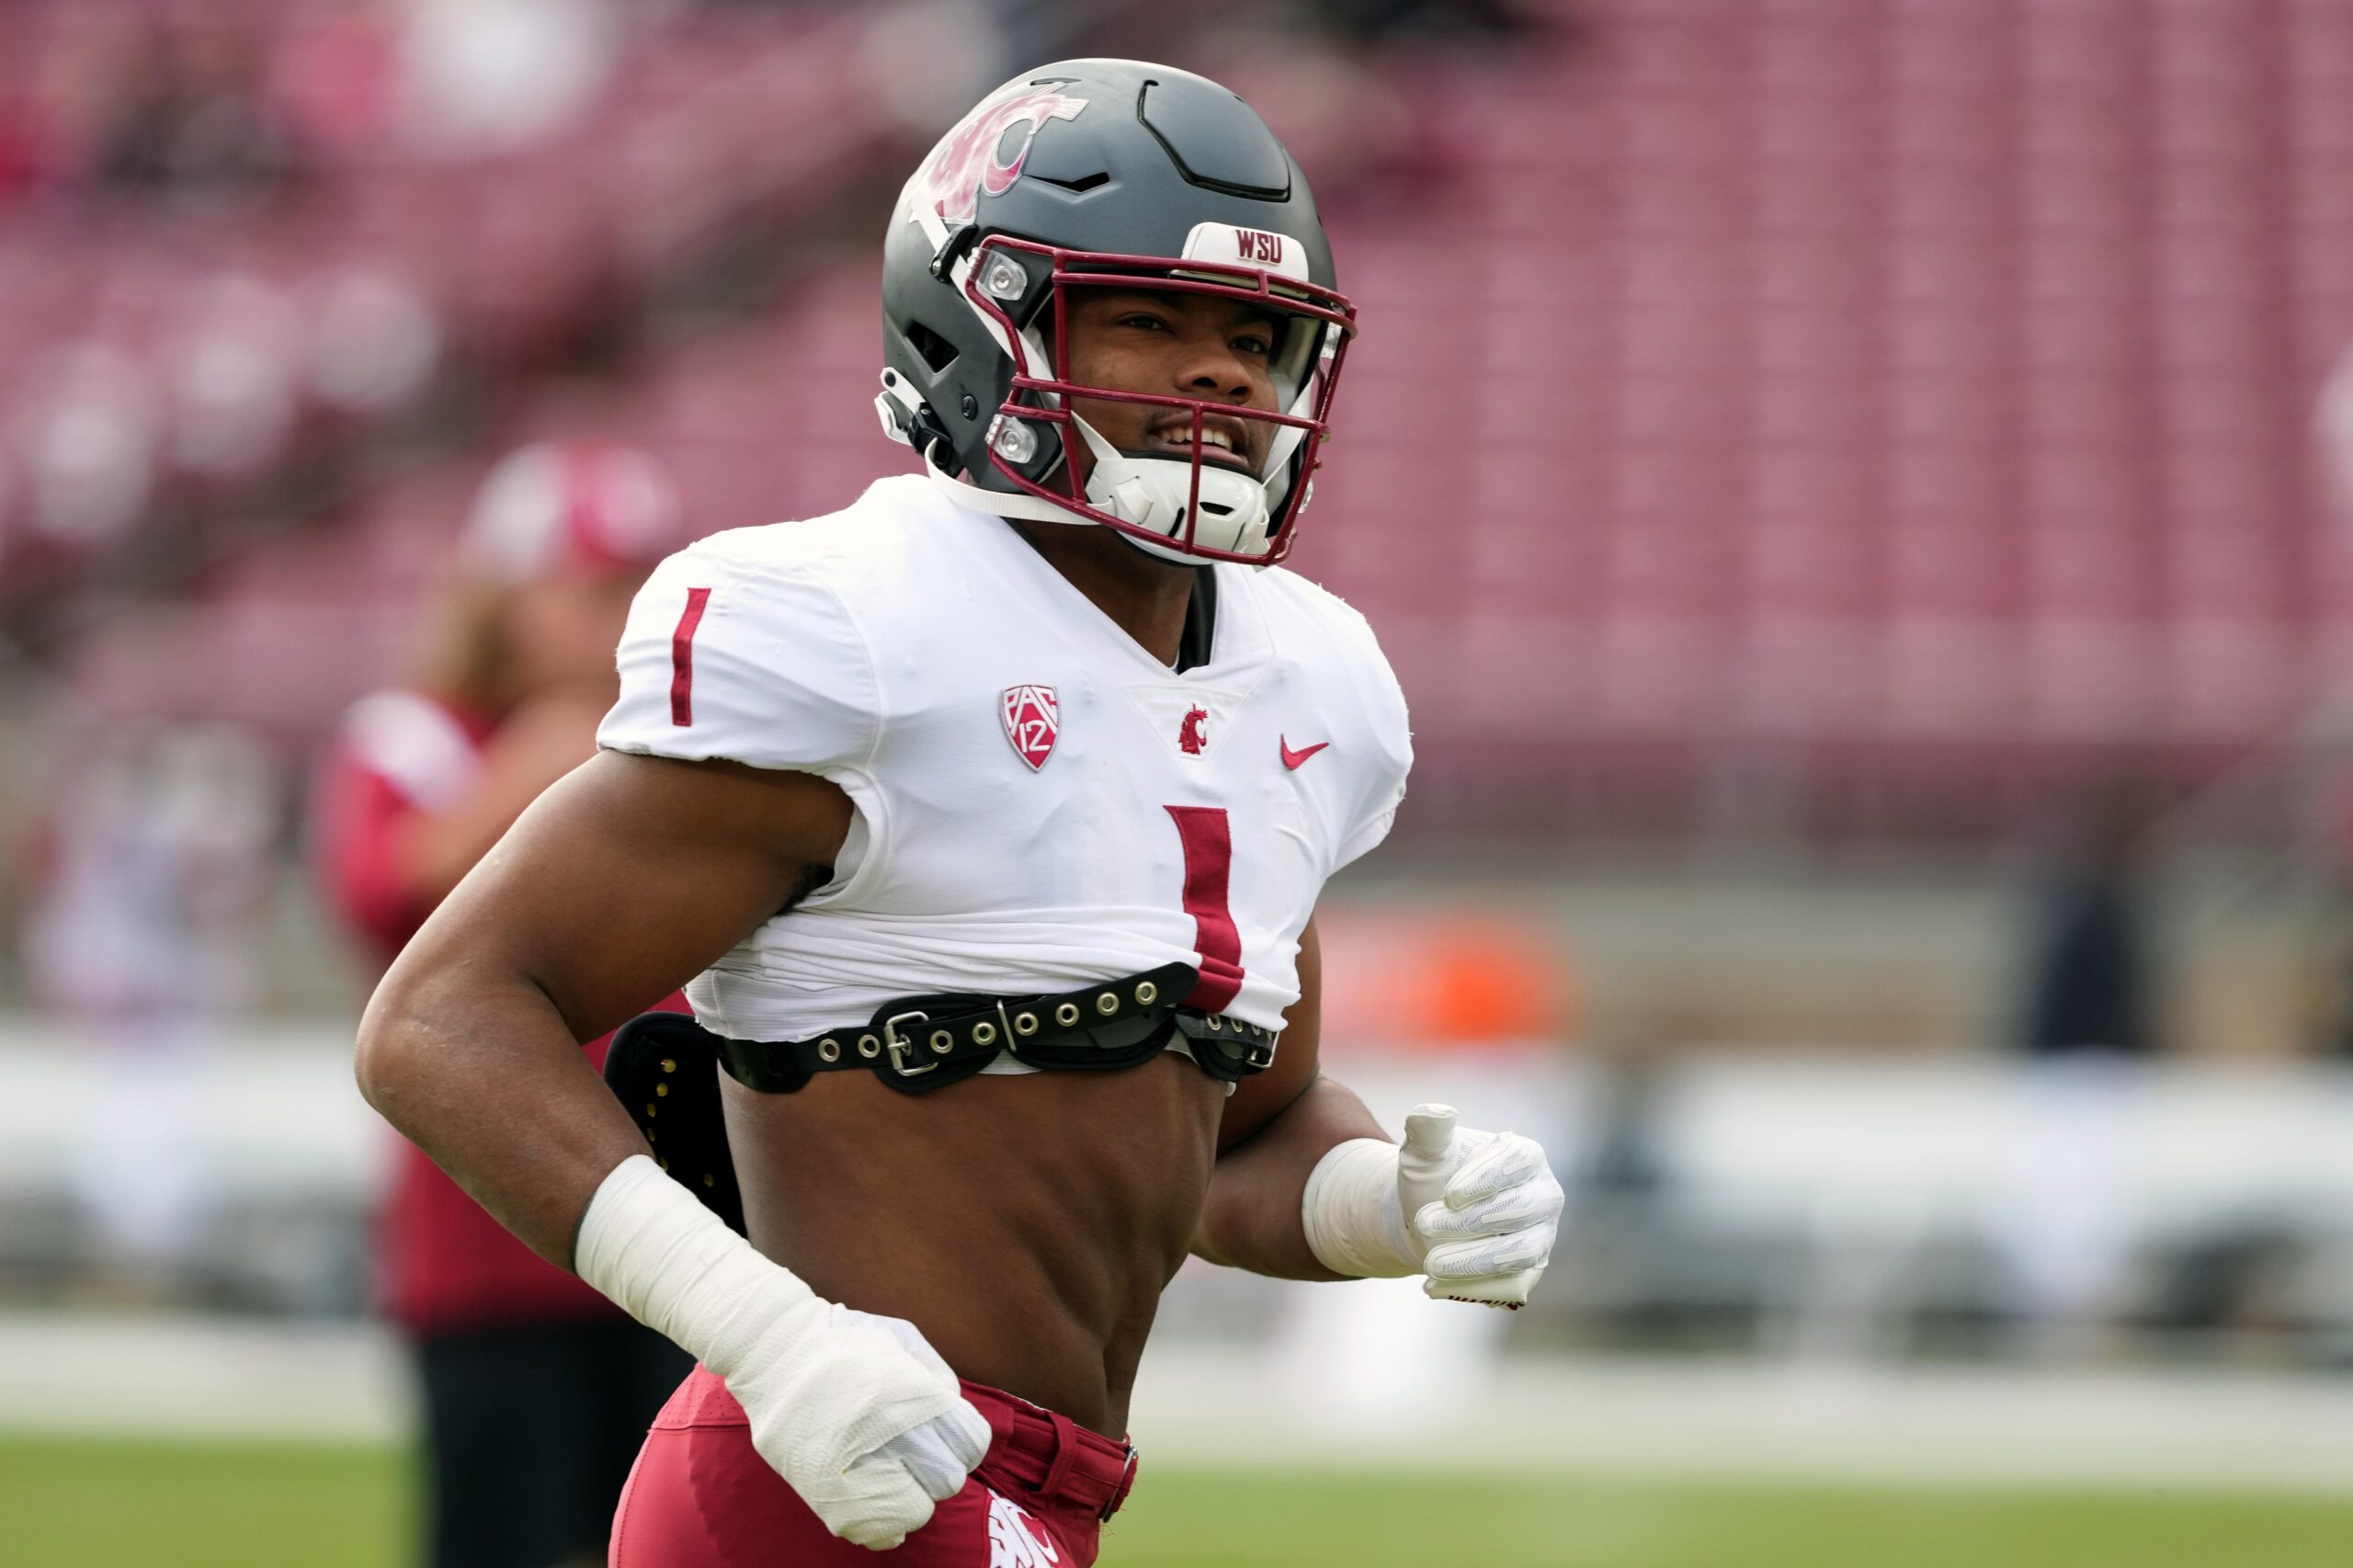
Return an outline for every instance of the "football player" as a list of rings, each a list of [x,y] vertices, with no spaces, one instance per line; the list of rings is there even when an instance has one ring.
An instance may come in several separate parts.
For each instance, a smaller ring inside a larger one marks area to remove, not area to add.
[[[858,1562],[870,1547],[923,1565],[1087,1564],[1135,1470],[1120,1431],[1157,1298],[1187,1254],[1280,1278],[1426,1275],[1430,1295],[1517,1305],[1548,1259],[1563,1199],[1540,1147],[1424,1107],[1401,1149],[1319,1064],[1315,903],[1324,881],[1388,833],[1411,761],[1404,699],[1363,619],[1275,563],[1296,538],[1354,322],[1302,172],[1253,111],[1216,84],[1163,66],[1102,59],[1050,65],[1001,87],[949,132],[906,186],[885,244],[883,418],[926,472],[881,481],[834,517],[721,534],[665,562],[635,599],[598,756],[549,792],[434,916],[381,984],[361,1029],[358,1074],[370,1100],[528,1242],[694,1353],[701,1364],[654,1425],[615,1522],[612,1562],[626,1566]],[[573,1044],[683,982],[697,1018],[615,1049],[609,1093]]]

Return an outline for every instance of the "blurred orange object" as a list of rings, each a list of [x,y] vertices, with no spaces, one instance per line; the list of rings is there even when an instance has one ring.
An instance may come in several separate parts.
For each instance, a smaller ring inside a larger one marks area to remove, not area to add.
[[[1560,1040],[1570,1032],[1574,1019],[1573,966],[1563,940],[1553,932],[1489,911],[1446,909],[1418,915],[1386,911],[1333,912],[1318,918],[1324,962],[1323,1040],[1325,1051],[1368,1046],[1436,1051],[1492,1048]]]

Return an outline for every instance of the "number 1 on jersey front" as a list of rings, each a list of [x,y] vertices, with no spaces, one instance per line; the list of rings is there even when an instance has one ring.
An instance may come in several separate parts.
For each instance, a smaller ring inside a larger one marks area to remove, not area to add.
[[[1232,847],[1229,814],[1224,807],[1165,806],[1176,824],[1183,852],[1185,871],[1182,907],[1196,919],[1196,944],[1200,961],[1199,982],[1182,1003],[1208,1013],[1220,1013],[1234,1000],[1244,977],[1241,939],[1229,903]]]

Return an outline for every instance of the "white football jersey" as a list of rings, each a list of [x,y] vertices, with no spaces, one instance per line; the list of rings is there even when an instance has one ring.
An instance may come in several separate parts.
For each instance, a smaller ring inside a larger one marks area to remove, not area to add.
[[[1154,660],[1000,518],[966,508],[919,475],[883,480],[832,517],[721,532],[666,560],[637,596],[619,653],[622,696],[599,730],[599,745],[629,753],[811,771],[839,785],[857,812],[832,881],[756,931],[687,990],[699,1019],[715,1033],[744,1040],[800,1040],[870,1019],[883,1002],[920,993],[1056,993],[1179,961],[1201,970],[1191,1005],[1274,1028],[1298,996],[1297,940],[1327,877],[1384,837],[1400,802],[1411,756],[1404,697],[1363,617],[1290,572],[1219,563],[1211,657],[1180,674]]]

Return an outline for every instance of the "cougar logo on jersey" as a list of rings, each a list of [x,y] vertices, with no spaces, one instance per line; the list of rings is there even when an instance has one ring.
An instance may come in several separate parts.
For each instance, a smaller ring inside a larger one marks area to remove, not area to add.
[[[1058,1550],[1037,1522],[1015,1503],[992,1490],[988,1523],[991,1568],[1054,1568],[1063,1562]]]
[[[1008,738],[1017,753],[1033,772],[1040,768],[1053,749],[1059,730],[1058,697],[1050,686],[1020,685],[1002,692],[1002,720]]]
[[[910,210],[904,217],[914,222],[926,207],[950,226],[973,221],[980,194],[1001,195],[1017,180],[1036,131],[1049,119],[1073,119],[1088,105],[1086,99],[1067,97],[1052,88],[1016,84],[979,106],[940,142],[930,164],[909,187]],[[1012,145],[1009,162],[1003,156],[1008,139]]]
[[[1188,756],[1198,756],[1203,753],[1207,741],[1206,725],[1209,713],[1203,709],[1194,706],[1185,714],[1179,729],[1178,743],[1180,751]]]

